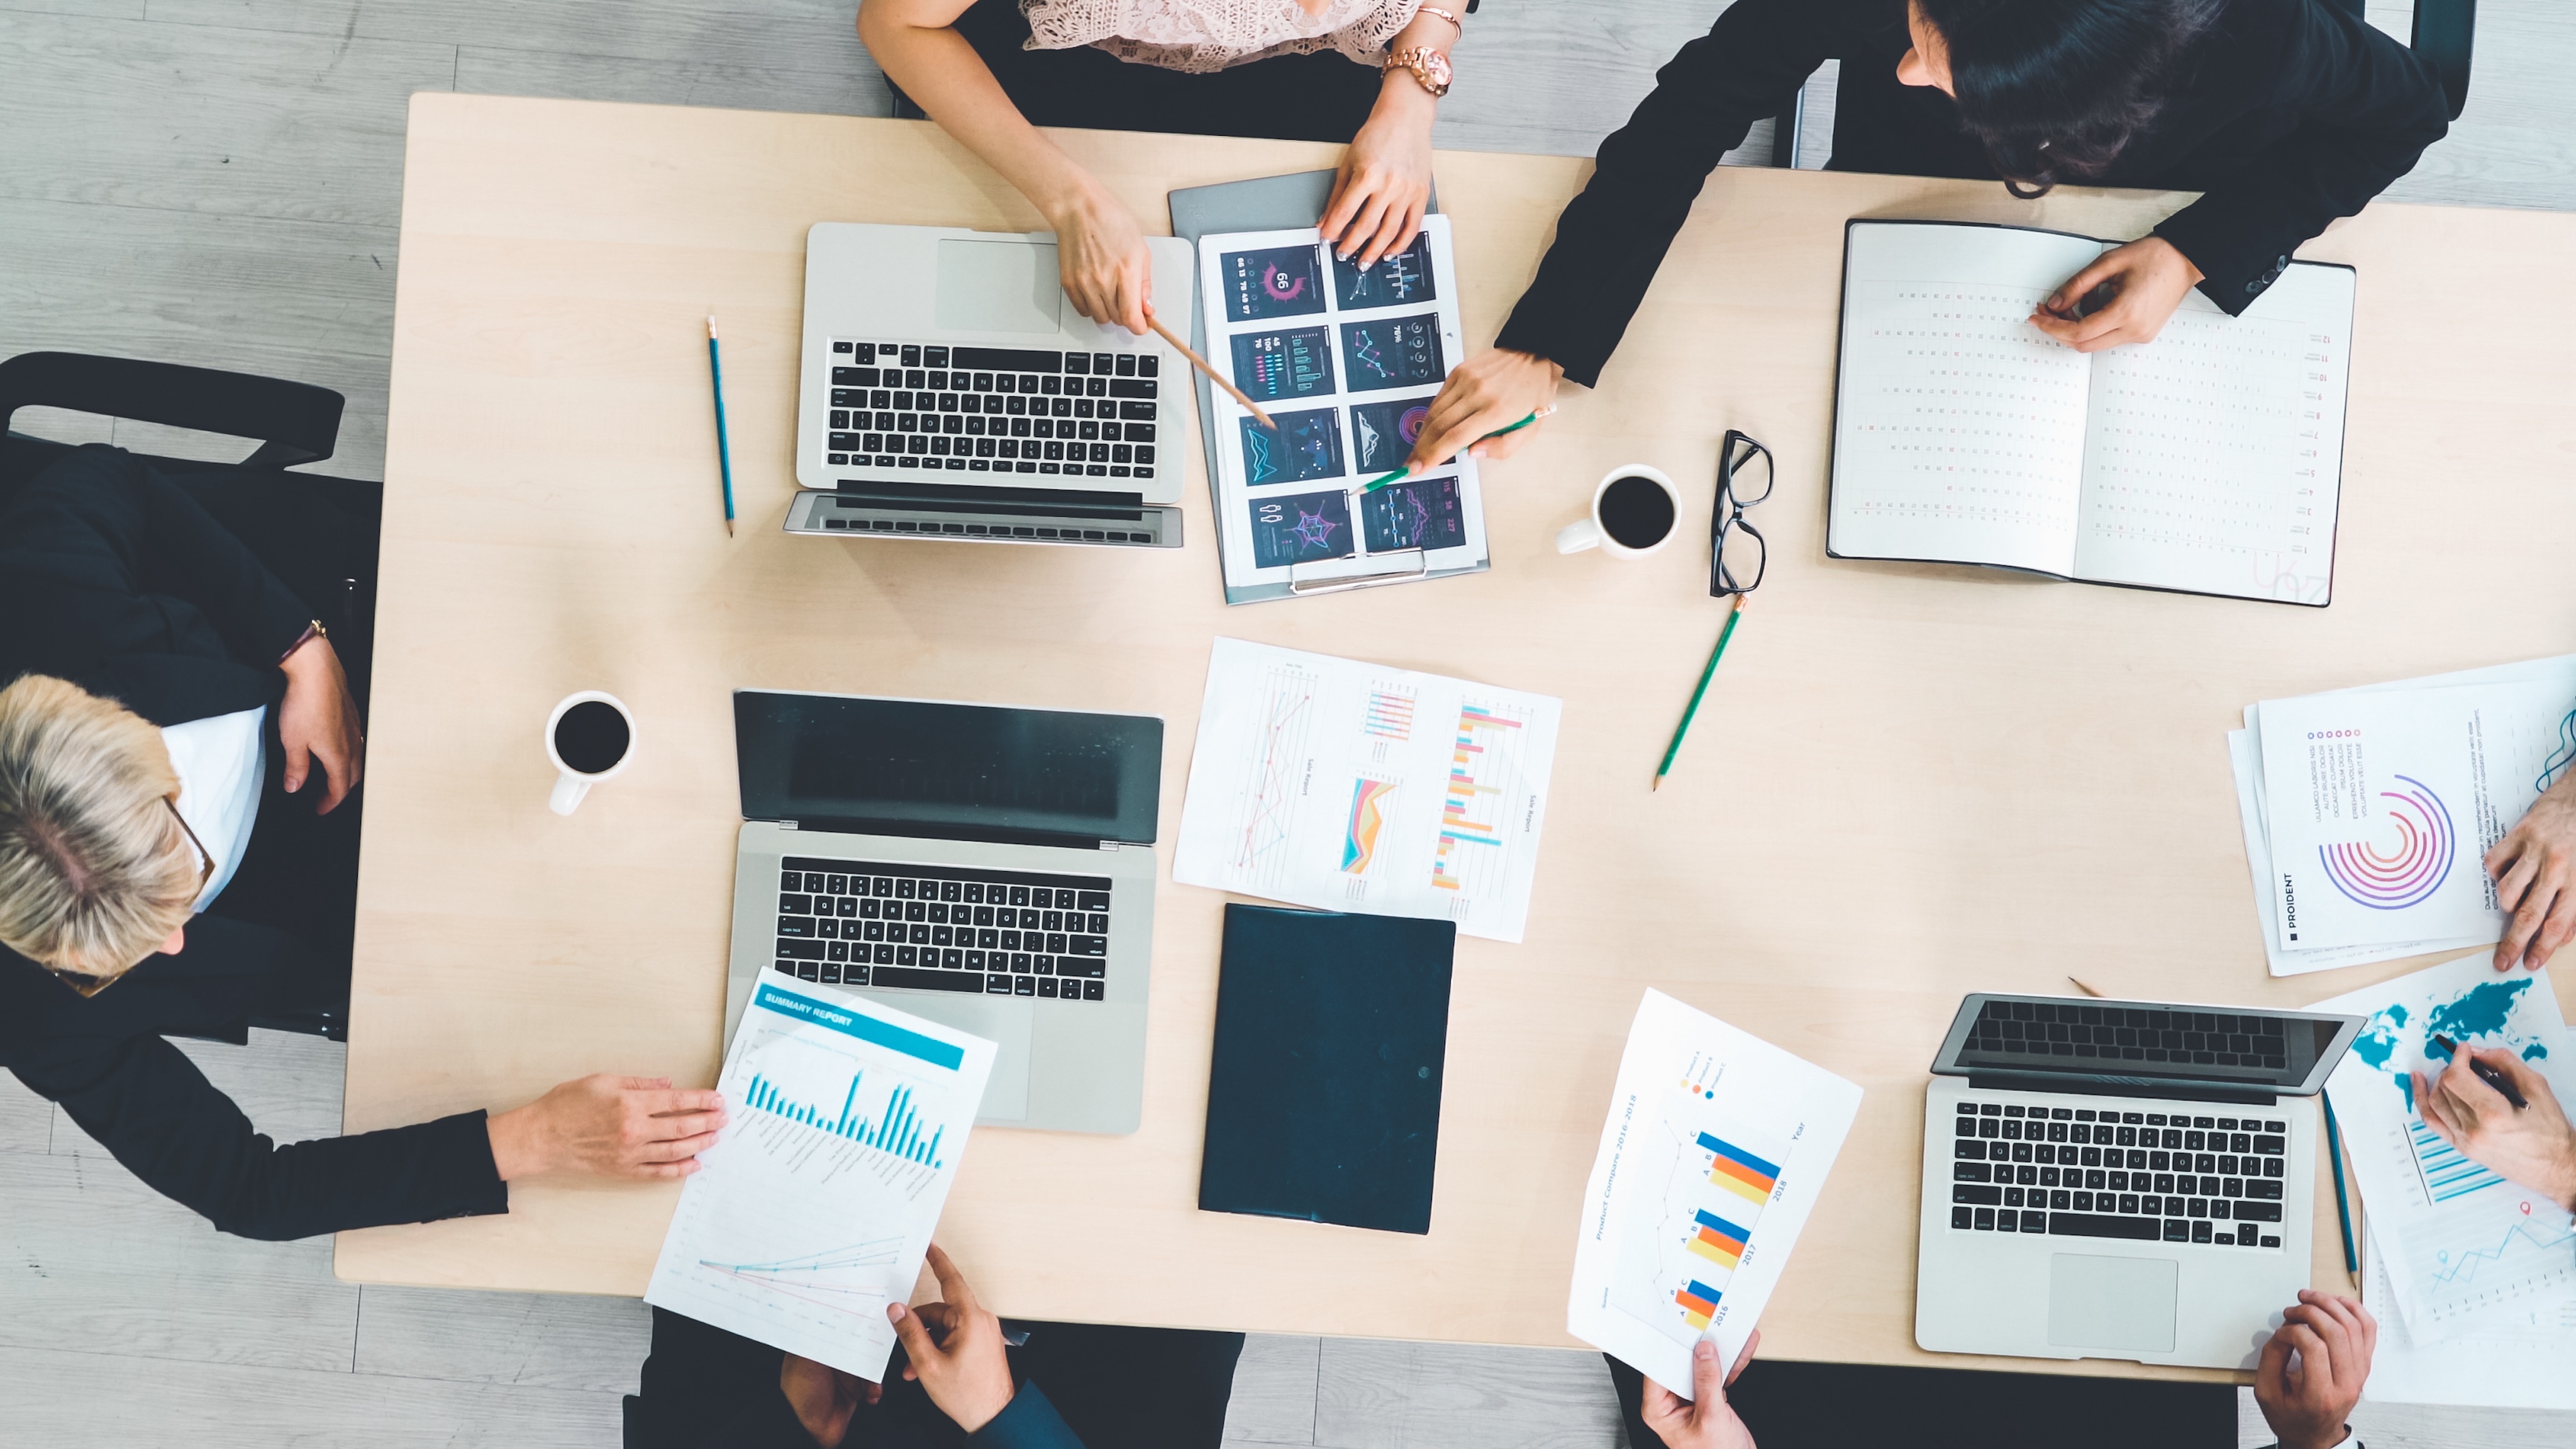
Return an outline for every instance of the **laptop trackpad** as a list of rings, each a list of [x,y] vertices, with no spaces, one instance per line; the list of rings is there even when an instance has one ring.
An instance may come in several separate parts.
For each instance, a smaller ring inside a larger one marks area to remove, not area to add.
[[[1056,246],[1022,241],[977,241],[949,238],[939,240],[935,303],[935,322],[943,329],[994,332],[1058,333],[1061,297]]]
[[[1028,1079],[1034,1013],[1029,1004],[1008,1000],[920,991],[881,994],[875,998],[902,1010],[996,1043],[998,1049],[979,1113],[979,1120],[1021,1120],[1027,1116]]]
[[[2171,1352],[2175,1345],[2179,1264],[2173,1260],[2060,1254],[2052,1258],[2048,1342],[2056,1347],[2138,1352]]]

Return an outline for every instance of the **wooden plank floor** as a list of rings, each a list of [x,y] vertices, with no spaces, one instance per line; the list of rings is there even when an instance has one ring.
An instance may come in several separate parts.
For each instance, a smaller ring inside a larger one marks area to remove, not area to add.
[[[151,357],[293,377],[341,389],[351,404],[335,471],[380,476],[406,96],[429,89],[883,115],[888,93],[853,34],[848,0],[0,0],[0,356],[49,347]],[[620,1394],[633,1390],[647,1323],[635,1301],[356,1287],[331,1278],[327,1241],[267,1245],[226,1238],[143,1188],[49,1106],[0,1078],[0,1443],[613,1446]],[[1346,1449],[1616,1445],[1607,1376],[1591,1354],[1301,1338],[1255,1338],[1239,1371],[1230,1442]],[[1444,146],[1583,154],[1626,116],[1663,60],[1723,8],[1717,0],[1503,0],[1472,20],[1440,131]],[[2576,13],[2560,0],[2486,0],[2468,113],[2392,195],[2430,202],[2576,209]],[[250,1049],[186,1045],[267,1132],[287,1141],[337,1130],[342,1051],[324,1041],[259,1033]],[[2373,1449],[2510,1449],[2576,1443],[2576,1415],[2365,1409]],[[242,445],[51,413],[19,424],[48,435],[232,458]],[[1801,165],[1819,165],[1830,148],[1832,74],[1809,84]],[[2403,36],[2407,6],[2373,4],[2373,22]],[[1767,125],[1732,160],[1768,157]],[[2267,1442],[2248,1399],[2242,1443]]]

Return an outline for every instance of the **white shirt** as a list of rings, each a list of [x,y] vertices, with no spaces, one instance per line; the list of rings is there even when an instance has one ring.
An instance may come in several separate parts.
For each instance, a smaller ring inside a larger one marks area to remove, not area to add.
[[[172,764],[182,783],[177,811],[216,862],[215,871],[194,906],[202,913],[231,881],[252,834],[265,772],[264,707],[164,728],[161,732]]]

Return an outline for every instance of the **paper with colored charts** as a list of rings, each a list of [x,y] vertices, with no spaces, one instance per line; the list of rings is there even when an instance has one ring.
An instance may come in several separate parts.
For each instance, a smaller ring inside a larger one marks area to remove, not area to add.
[[[1489,560],[1476,464],[1468,458],[1370,493],[1359,491],[1371,480],[1403,466],[1448,371],[1464,357],[1447,218],[1433,214],[1411,244],[1363,270],[1333,256],[1315,229],[1206,235],[1200,239],[1201,301],[1210,362],[1257,402],[1277,426],[1267,429],[1222,391],[1208,393],[1219,545],[1228,597],[1274,597],[1262,589],[1314,588],[1483,569]]]
[[[2503,682],[2407,690],[2359,691],[2262,702],[2258,717],[2272,873],[2268,888],[2284,950],[2343,947],[2460,938],[2496,940],[2503,919],[2482,856],[2531,805],[2569,701],[2562,692],[2540,683]]]
[[[1632,1022],[1586,1192],[1568,1303],[1568,1331],[1687,1397],[1693,1344],[1713,1334],[1724,1366],[1731,1366],[1754,1328],[1853,1123],[1863,1093],[1858,1086],[1651,988]]]
[[[2311,1005],[2310,1010],[2364,1016],[2367,1022],[2325,1088],[2363,1201],[2365,1226],[2389,1273],[2391,1293],[2412,1339],[2429,1342],[2510,1322],[2536,1305],[2576,1299],[2576,1221],[2546,1195],[2509,1181],[2456,1151],[2425,1123],[2417,1108],[2412,1073],[2441,1071],[2451,1055],[2433,1039],[2512,1052],[2548,1077],[2561,1101],[2576,1101],[2576,1066],[2556,995],[2546,971],[2497,973],[2482,952]]]
[[[880,1380],[895,1339],[885,1309],[911,1293],[966,1144],[997,1051],[996,1044],[826,986],[763,977],[736,1030],[717,1084],[731,1119],[684,1187],[644,1297],[647,1302],[873,1381]]]
[[[1453,920],[1463,934],[1515,942],[1523,938],[1561,712],[1554,698],[1356,661],[1220,638],[1214,644],[1173,869],[1174,880],[1321,909]]]

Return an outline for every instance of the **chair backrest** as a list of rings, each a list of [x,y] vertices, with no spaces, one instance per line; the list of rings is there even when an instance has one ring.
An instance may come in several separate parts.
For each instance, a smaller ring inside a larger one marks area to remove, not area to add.
[[[54,407],[258,440],[262,445],[252,456],[264,465],[285,466],[330,457],[345,403],[338,392],[308,384],[171,363],[60,352],[30,352],[0,362],[0,435],[18,409],[33,406]]]

